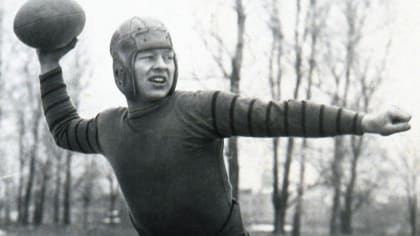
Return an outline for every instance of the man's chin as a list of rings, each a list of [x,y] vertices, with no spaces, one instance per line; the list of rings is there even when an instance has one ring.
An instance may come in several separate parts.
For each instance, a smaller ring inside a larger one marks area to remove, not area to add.
[[[161,100],[167,97],[169,92],[170,91],[167,91],[163,92],[159,92],[152,94],[149,95],[146,99],[147,101],[152,102],[156,102]]]

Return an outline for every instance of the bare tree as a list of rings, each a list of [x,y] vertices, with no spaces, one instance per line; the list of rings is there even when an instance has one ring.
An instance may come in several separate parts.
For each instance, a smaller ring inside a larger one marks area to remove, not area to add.
[[[30,207],[32,199],[33,190],[35,178],[37,156],[38,156],[40,133],[40,126],[42,117],[41,104],[40,100],[37,99],[39,92],[33,82],[33,78],[36,77],[32,72],[31,67],[33,59],[33,53],[27,52],[23,55],[27,60],[22,71],[23,84],[26,89],[27,97],[26,95],[27,100],[22,105],[20,100],[17,100],[18,104],[16,106],[24,110],[24,113],[28,120],[30,129],[27,129],[28,133],[29,143],[27,151],[27,155],[29,156],[28,171],[28,175],[24,191],[22,207],[22,214],[21,223],[28,224],[30,219]],[[25,110],[25,103],[27,108]]]
[[[316,1],[310,1],[310,5],[304,15],[303,8],[301,0],[294,1],[296,12],[293,35],[294,40],[292,49],[294,57],[293,62],[293,68],[295,76],[294,86],[292,98],[297,100],[303,83],[306,82],[307,86],[306,98],[310,99],[311,96],[312,80],[315,68],[315,62],[316,50],[320,28],[320,20],[321,16],[316,11]],[[287,210],[293,203],[297,203],[294,219],[294,234],[300,232],[299,225],[302,206],[304,165],[304,158],[302,155],[301,164],[301,185],[298,189],[298,197],[292,200],[289,188],[290,184],[290,170],[295,155],[294,153],[295,141],[292,137],[287,140],[285,161],[284,163],[281,190],[279,190],[278,150],[279,144],[279,139],[273,138],[273,193],[274,215],[274,234],[284,234],[284,228],[287,214]],[[279,1],[271,1],[268,8],[268,11],[270,15],[269,26],[273,39],[270,52],[269,63],[269,79],[272,98],[280,101],[280,97],[283,61],[281,59],[285,56],[283,52],[285,43],[279,13]],[[308,59],[306,60],[303,49],[308,42],[307,37],[312,37],[309,46],[311,51]],[[304,141],[302,148],[307,149],[307,141]],[[273,70],[277,67],[277,71]],[[307,77],[307,81],[303,80]]]
[[[363,1],[354,1],[346,0],[344,3],[344,13],[347,29],[344,46],[345,56],[340,73],[337,68],[337,64],[332,64],[330,69],[334,78],[335,86],[335,90],[332,99],[332,104],[342,107],[346,107],[349,102],[350,83],[353,75],[352,71],[356,54],[356,49],[361,39],[363,26],[364,26],[366,14],[360,15],[359,9],[364,5]],[[334,141],[334,156],[331,164],[333,193],[333,202],[331,211],[330,226],[330,235],[334,236],[338,234],[339,226],[338,228],[341,205],[340,201],[341,197],[342,177],[343,170],[342,165],[345,154],[345,142],[344,137],[336,137]]]
[[[269,80],[271,99],[279,101],[281,97],[282,67],[283,47],[284,41],[281,22],[279,15],[279,10],[278,1],[274,0],[267,7],[270,14],[270,18],[268,24],[268,26],[271,32],[272,40],[270,51],[268,68],[269,74],[268,78]],[[280,138],[272,138],[273,162],[273,193],[272,198],[274,209],[274,233],[279,233],[281,228],[282,228],[280,218],[280,206],[279,178],[279,152]]]
[[[4,205],[4,220],[6,224],[9,223],[10,219],[10,202],[8,202],[10,197],[8,193],[10,192],[10,184],[11,186],[10,180],[6,179],[4,181],[4,186],[5,190],[4,191],[5,195],[3,200],[5,201],[3,205]],[[3,77],[3,35],[0,35],[0,103],[1,105],[4,98],[5,84],[5,80]],[[0,3],[0,30],[3,30],[4,8],[3,3],[4,2]],[[0,107],[0,127],[2,127],[2,123],[1,122],[3,119],[3,109],[4,108]],[[3,163],[7,163],[3,154],[0,149],[0,159]],[[0,211],[1,209],[3,207],[0,207]]]
[[[39,131],[41,116],[41,105],[39,104],[36,108],[40,111],[34,111],[34,118],[31,130],[32,138],[33,142],[29,150],[29,170],[27,184],[25,190],[23,205],[23,214],[22,223],[25,224],[31,223],[29,221],[30,213],[29,211],[32,198],[34,182],[35,181],[36,161],[38,154],[37,154],[39,146],[39,142],[40,136]]]
[[[62,151],[60,150],[55,146],[51,147],[52,155],[53,156],[55,161],[54,168],[55,169],[54,174],[54,183],[53,204],[53,223],[57,224],[60,223],[60,211],[61,207],[60,200],[62,182],[63,168],[63,161],[62,161],[64,156]]]
[[[294,155],[295,142],[295,138],[289,137],[287,143],[285,161],[283,168],[282,186],[278,200],[279,212],[279,224],[278,229],[280,233],[284,234],[284,228],[286,220],[287,211],[290,194],[289,188],[290,182],[290,170]],[[303,74],[302,68],[303,52],[303,46],[305,38],[301,33],[300,26],[301,24],[302,4],[301,0],[296,0],[295,4],[296,8],[296,12],[294,30],[294,42],[293,47],[295,59],[294,60],[295,83],[293,93],[293,99],[298,99],[301,87]]]
[[[55,158],[49,153],[45,151],[46,157],[43,163],[39,162],[40,168],[39,176],[40,174],[39,183],[40,187],[36,195],[33,219],[33,225],[39,225],[43,223],[46,196],[49,183],[51,176],[51,172],[52,158]],[[47,148],[51,147],[53,143],[50,137],[46,127],[44,125],[43,130],[43,145],[47,147]]]
[[[83,172],[82,177],[83,185],[81,195],[83,210],[83,225],[86,229],[88,225],[90,220],[89,221],[90,215],[90,210],[92,202],[94,199],[94,192],[95,182],[96,180],[99,176],[99,172],[97,168],[97,164],[94,159],[86,159],[84,162],[84,174]]]
[[[243,58],[244,44],[245,26],[245,22],[246,18],[245,11],[242,0],[235,0],[235,9],[237,16],[237,38],[234,55],[231,60],[232,70],[229,77],[230,79],[230,91],[236,94],[240,94],[240,83],[242,62]],[[239,172],[238,149],[237,137],[233,137],[228,140],[227,152],[229,167],[229,175],[232,186],[232,194],[234,198],[239,199]]]
[[[216,32],[211,33],[212,38],[218,43],[218,54],[213,52],[208,43],[208,40],[203,40],[211,53],[213,59],[222,73],[224,78],[228,78],[230,81],[230,91],[235,94],[240,94],[240,87],[241,71],[243,59],[245,40],[245,30],[246,14],[243,2],[242,0],[235,0],[234,4],[234,8],[236,15],[236,20],[237,32],[233,56],[228,54],[230,63],[231,71],[229,71],[228,66],[224,66],[224,51],[227,47],[227,43],[223,41],[223,37]],[[233,198],[239,199],[239,174],[238,151],[238,143],[236,137],[228,138],[226,150],[226,155],[228,159],[229,177],[231,184]]]
[[[353,109],[368,112],[373,98],[373,94],[378,88],[382,80],[385,67],[387,54],[382,58],[376,61],[372,61],[368,52],[364,51],[362,45],[363,39],[367,37],[366,32],[368,13],[374,4],[369,1],[361,0],[355,1],[347,0],[342,3],[342,10],[346,27],[343,27],[346,31],[343,38],[344,43],[333,51],[331,43],[327,43],[328,54],[335,54],[333,61],[328,60],[328,66],[333,78],[335,88],[331,95],[333,104],[342,107],[352,107]],[[333,189],[333,200],[330,219],[330,235],[334,236],[338,235],[339,231],[345,234],[352,234],[352,218],[354,210],[363,202],[358,201],[355,203],[354,195],[357,184],[358,163],[367,145],[365,137],[351,137],[349,140],[341,136],[334,139],[334,155],[331,164],[331,181]],[[373,189],[366,189],[364,196],[369,196]],[[344,169],[344,162],[349,161],[348,170]],[[345,173],[348,173],[348,182],[346,179]],[[389,42],[385,49],[389,48]]]
[[[407,197],[407,204],[408,220],[410,227],[410,235],[412,236],[416,236],[418,231],[417,227],[417,223],[418,201],[418,190],[417,188],[419,176],[417,170],[412,171],[411,169],[405,179],[405,186]],[[408,168],[408,163],[407,166]]]
[[[402,185],[405,192],[406,204],[406,210],[405,219],[409,226],[410,236],[418,236],[419,232],[418,225],[418,217],[419,207],[418,202],[420,190],[419,180],[420,176],[418,157],[418,152],[416,144],[411,141],[406,142],[413,148],[405,149],[404,151],[405,155],[401,156],[398,160],[393,160],[392,163],[395,169],[395,171],[402,181],[403,185]]]
[[[19,223],[26,224],[30,223],[30,210],[33,198],[33,190],[35,183],[36,175],[36,165],[39,147],[40,134],[39,130],[42,117],[42,113],[40,109],[41,104],[38,98],[39,93],[35,78],[38,76],[35,74],[34,51],[26,48],[11,39],[9,34],[3,34],[7,42],[7,52],[14,55],[14,59],[19,61],[19,63],[10,62],[4,67],[7,73],[13,74],[16,80],[7,80],[8,97],[11,110],[7,113],[11,116],[16,117],[17,135],[17,144],[19,168],[16,202]]]
[[[325,11],[319,7],[316,0],[310,0],[309,6],[307,12],[307,21],[305,29],[304,36],[309,35],[310,39],[310,49],[309,56],[307,60],[308,67],[307,71],[306,88],[305,100],[310,100],[312,97],[314,75],[316,68],[318,52],[318,45],[319,39],[322,29],[325,25]],[[301,220],[303,212],[303,199],[305,188],[305,179],[306,163],[308,144],[308,140],[304,137],[302,144],[302,151],[300,157],[299,180],[297,191],[297,197],[294,215],[293,218],[293,227],[292,236],[301,236]]]
[[[67,83],[69,89],[69,93],[75,107],[79,108],[82,93],[84,89],[87,85],[86,81],[82,81],[83,77],[91,78],[91,71],[89,68],[90,63],[90,59],[88,56],[87,47],[82,40],[78,46],[74,53],[74,57],[71,62],[72,70]],[[71,197],[72,185],[72,169],[71,171],[73,152],[69,151],[65,151],[65,160],[64,169],[65,175],[63,193],[63,210],[62,215],[63,224],[67,225],[71,224],[71,203],[72,195]]]
[[[353,232],[352,222],[353,212],[359,208],[363,202],[359,200],[355,204],[355,190],[358,178],[358,167],[360,158],[363,156],[363,152],[367,149],[368,140],[362,136],[360,137],[352,136],[350,140],[350,147],[351,149],[349,171],[349,180],[344,185],[344,203],[342,207],[340,216],[341,224],[341,232],[345,234],[352,234]],[[372,67],[369,61],[361,61],[361,58],[355,58],[354,74],[356,82],[359,82],[360,92],[355,100],[355,109],[368,113],[371,109],[371,105],[374,94],[378,89],[383,80],[388,50],[386,50],[386,53],[379,66],[372,72]],[[366,189],[367,193],[371,193],[372,189]],[[389,42],[386,46],[389,47]]]
[[[26,157],[25,159],[24,139],[24,135],[26,132],[26,125],[24,119],[23,111],[22,110],[18,110],[18,117],[17,121],[18,133],[18,146],[19,168],[19,178],[18,182],[17,201],[18,222],[22,222],[23,212],[23,197],[24,177],[24,171],[25,163]]]
[[[71,196],[72,176],[71,166],[72,160],[72,154],[70,151],[66,151],[65,158],[65,176],[63,192],[63,202],[62,223],[66,225],[72,224],[71,223]]]
[[[5,94],[3,93],[5,84],[4,86],[5,81],[3,78],[3,49],[4,45],[3,41],[3,35],[0,35],[0,94]],[[2,1],[0,4],[0,30],[3,30],[4,9],[4,4]],[[2,111],[0,108],[0,118],[2,114]],[[1,101],[3,97],[4,96],[0,96]]]
[[[56,145],[51,136],[44,122],[42,128],[42,139],[41,143],[43,148],[40,153],[40,157],[38,163],[38,169],[41,171],[38,171],[38,189],[35,196],[35,201],[33,219],[33,225],[41,225],[44,219],[46,202],[48,190],[54,190],[51,188],[50,181],[53,176],[53,167],[54,161],[59,162],[59,157],[62,152],[57,149]],[[55,218],[59,216],[55,215],[53,216],[55,223],[58,223]],[[55,207],[56,202],[54,202],[53,205]],[[54,207],[54,214],[56,210]]]
[[[5,179],[7,180],[4,180],[5,193],[4,200],[5,200],[4,211],[3,220],[4,218],[4,224],[8,225],[9,224],[12,222],[11,215],[12,208],[11,210],[12,204],[12,200],[11,202],[12,196],[11,191],[12,181],[9,179]]]

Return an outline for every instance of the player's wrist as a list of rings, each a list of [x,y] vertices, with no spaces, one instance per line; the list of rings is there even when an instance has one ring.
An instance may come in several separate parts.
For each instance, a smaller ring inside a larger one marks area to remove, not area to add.
[[[363,114],[363,115],[361,119],[361,127],[362,133],[373,133],[374,131],[374,129],[372,127],[372,115],[368,114]]]
[[[44,74],[57,68],[60,67],[59,61],[57,60],[53,60],[49,61],[40,61],[41,74]]]

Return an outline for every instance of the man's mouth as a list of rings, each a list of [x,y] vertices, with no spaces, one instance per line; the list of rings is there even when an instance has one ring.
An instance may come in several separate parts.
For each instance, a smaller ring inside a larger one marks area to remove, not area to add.
[[[166,77],[160,76],[154,76],[152,77],[151,77],[148,79],[149,81],[154,83],[163,84],[167,81]]]

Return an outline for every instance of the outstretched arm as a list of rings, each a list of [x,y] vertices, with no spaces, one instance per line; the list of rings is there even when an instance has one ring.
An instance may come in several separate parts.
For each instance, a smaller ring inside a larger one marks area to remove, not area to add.
[[[181,103],[186,104],[184,109],[180,114],[190,126],[195,130],[194,134],[199,134],[204,137],[219,137],[242,136],[265,137],[291,136],[300,137],[326,137],[347,134],[361,135],[365,133],[376,133],[386,135],[407,130],[410,128],[409,124],[410,116],[404,112],[396,109],[374,114],[365,114],[338,107],[318,104],[307,101],[299,101],[291,100],[280,102],[274,101],[266,103],[256,99],[241,98],[232,94],[220,92],[197,92],[191,97],[185,96]]]
[[[41,68],[40,82],[41,86],[41,95],[44,112],[50,130],[56,142],[59,146],[69,150],[87,153],[99,153],[100,149],[97,137],[97,123],[96,119],[85,120],[80,118],[76,110],[71,102],[66,90],[66,86],[63,80],[61,68],[59,64],[60,59],[76,45],[76,39],[72,43],[65,47],[54,51],[37,51],[39,61]]]
[[[326,137],[347,134],[353,134],[360,135],[364,133],[362,122],[364,115],[347,109],[319,104],[308,101],[303,101],[289,100],[281,102],[273,101],[267,103],[256,99],[242,98],[228,94],[216,92],[213,96],[212,110],[216,128],[221,133],[237,136],[258,136],[271,137],[282,136],[305,137]]]

